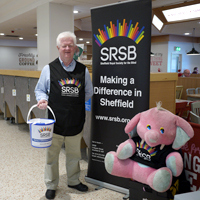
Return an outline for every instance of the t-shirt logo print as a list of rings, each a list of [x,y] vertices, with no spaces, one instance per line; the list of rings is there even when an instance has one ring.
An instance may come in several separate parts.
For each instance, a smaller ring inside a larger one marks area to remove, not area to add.
[[[81,86],[81,82],[78,80],[73,78],[71,79],[66,78],[66,79],[63,80],[62,78],[59,82],[59,79],[58,82],[61,87],[61,96],[79,97],[79,89]]]
[[[136,152],[138,153],[135,155],[143,159],[144,160],[151,161],[151,157],[155,156],[157,152],[156,149],[151,147],[150,147],[145,141],[142,145],[141,142],[142,141],[136,143]]]

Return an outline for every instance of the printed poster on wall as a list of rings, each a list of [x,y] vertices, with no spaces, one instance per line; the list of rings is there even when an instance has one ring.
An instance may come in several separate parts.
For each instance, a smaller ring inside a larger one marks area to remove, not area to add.
[[[91,11],[93,39],[93,78],[94,93],[92,107],[92,118],[91,141],[88,170],[86,181],[90,182],[97,181],[113,185],[124,188],[128,188],[128,179],[112,176],[105,171],[104,158],[107,152],[112,151],[116,151],[118,145],[128,139],[128,135],[123,131],[129,120],[134,117],[137,113],[141,112],[149,108],[149,93],[150,71],[150,56],[151,34],[151,0],[142,0],[140,1],[128,1],[114,4],[103,7],[93,8]]]

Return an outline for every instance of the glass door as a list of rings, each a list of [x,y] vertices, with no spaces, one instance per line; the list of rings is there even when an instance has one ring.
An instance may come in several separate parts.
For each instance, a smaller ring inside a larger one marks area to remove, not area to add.
[[[171,63],[171,68],[170,72],[178,72],[179,68],[181,72],[182,66],[182,54],[173,54],[172,52]]]

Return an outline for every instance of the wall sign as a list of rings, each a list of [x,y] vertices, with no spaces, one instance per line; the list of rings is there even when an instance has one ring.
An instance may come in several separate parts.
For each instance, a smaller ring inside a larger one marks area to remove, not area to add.
[[[154,53],[154,56],[151,57],[151,66],[162,66],[163,62],[163,54],[161,53]]]

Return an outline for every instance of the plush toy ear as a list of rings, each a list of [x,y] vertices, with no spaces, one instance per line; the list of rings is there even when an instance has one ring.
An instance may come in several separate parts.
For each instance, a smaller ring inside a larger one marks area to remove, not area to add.
[[[131,138],[138,136],[137,129],[137,124],[133,129],[133,130],[128,133],[130,139]]]
[[[177,127],[176,132],[176,136],[172,146],[172,148],[176,149],[176,150],[181,148],[188,140],[194,136],[194,131],[190,124],[187,121],[180,117],[176,116],[177,117],[176,122]]]
[[[133,117],[128,123],[125,128],[125,134],[126,132],[129,136],[129,138],[131,138],[137,136],[137,130],[136,128],[138,127],[136,127],[140,119],[141,113],[139,113]]]

